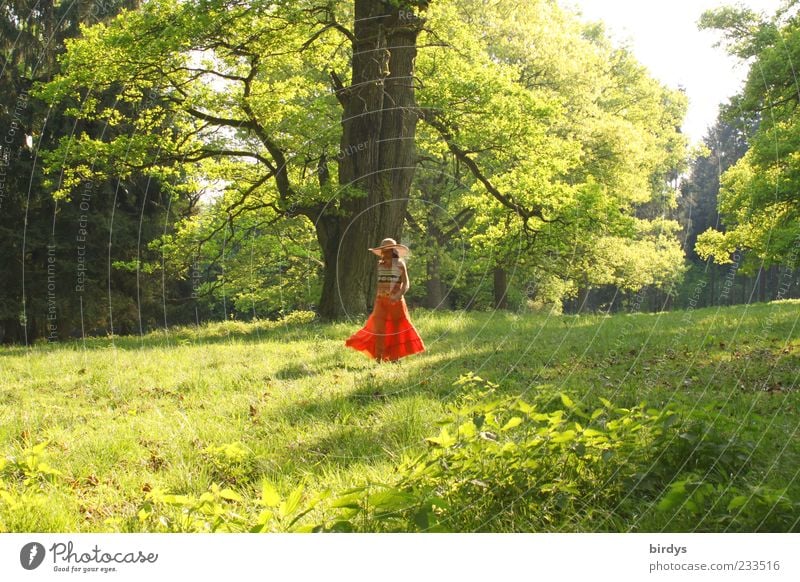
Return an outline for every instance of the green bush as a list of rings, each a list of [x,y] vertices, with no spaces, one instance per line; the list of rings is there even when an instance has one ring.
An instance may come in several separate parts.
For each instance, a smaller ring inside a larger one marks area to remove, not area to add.
[[[560,395],[561,407],[551,411],[551,399],[543,394],[530,403],[518,397],[497,396],[497,386],[469,374],[457,382],[468,392],[441,422],[439,435],[427,439],[428,449],[418,457],[406,460],[399,468],[400,480],[391,487],[371,487],[334,501],[347,510],[339,518],[338,529],[347,522],[355,529],[376,531],[579,531],[591,523],[615,519],[642,472],[676,432],[677,415],[670,411],[651,410],[642,405],[630,409],[618,408],[603,398],[595,409],[587,409],[564,394]]]
[[[223,484],[232,485],[244,485],[251,479],[254,468],[254,460],[252,452],[240,442],[233,442],[220,445],[209,445],[200,452],[201,457],[210,471],[212,479]]]
[[[682,530],[694,530],[698,523],[708,524],[703,529],[718,531],[749,532],[800,532],[800,502],[794,501],[789,497],[786,489],[777,489],[764,485],[742,484],[716,481],[694,473],[690,473],[671,483],[668,491],[658,505],[662,526]]]
[[[554,399],[543,393],[528,402],[519,397],[497,396],[497,385],[470,374],[457,381],[467,392],[440,422],[440,434],[427,440],[428,450],[398,467],[399,481],[390,485],[371,485],[336,497],[332,505],[341,509],[338,516],[319,531],[616,531],[630,530],[719,531],[732,528],[738,531],[796,531],[800,505],[789,498],[786,491],[746,484],[750,447],[710,429],[698,420],[686,421],[674,411],[649,409],[645,404],[622,409],[599,397],[598,405],[589,408],[560,393],[560,406],[553,407]]]

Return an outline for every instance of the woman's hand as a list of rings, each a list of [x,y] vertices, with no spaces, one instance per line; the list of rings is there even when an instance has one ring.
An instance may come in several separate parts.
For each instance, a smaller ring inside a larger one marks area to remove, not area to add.
[[[404,296],[400,293],[392,293],[390,296],[390,300],[394,302],[400,301],[400,299]]]

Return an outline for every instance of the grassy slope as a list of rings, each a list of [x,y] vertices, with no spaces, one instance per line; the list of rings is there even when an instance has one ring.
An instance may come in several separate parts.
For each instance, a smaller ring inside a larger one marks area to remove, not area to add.
[[[565,392],[582,401],[604,396],[619,405],[679,406],[687,413],[703,415],[731,436],[751,441],[759,479],[774,486],[787,485],[800,498],[800,398],[797,390],[800,367],[799,302],[784,302],[743,307],[609,317],[417,312],[412,315],[429,351],[396,364],[378,365],[341,344],[359,324],[312,324],[270,329],[246,324],[215,324],[199,329],[180,329],[139,338],[94,339],[81,343],[0,350],[0,456],[17,455],[25,448],[48,440],[47,461],[65,475],[57,487],[45,486],[46,496],[23,510],[0,507],[0,530],[123,531],[136,527],[135,515],[147,491],[154,487],[199,494],[215,482],[225,483],[246,495],[255,495],[264,476],[286,491],[304,479],[312,490],[328,486],[340,490],[367,480],[387,480],[401,455],[423,447],[423,438],[437,432],[434,422],[444,405],[457,397],[452,382],[468,370],[500,384],[507,393]],[[242,445],[227,456],[208,448],[231,443]]]

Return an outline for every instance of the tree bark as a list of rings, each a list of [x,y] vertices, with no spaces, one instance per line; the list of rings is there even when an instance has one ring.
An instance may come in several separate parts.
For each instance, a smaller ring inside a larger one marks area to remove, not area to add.
[[[508,309],[508,304],[507,298],[508,286],[507,274],[506,270],[500,267],[494,267],[494,307],[497,309]]]
[[[443,287],[440,272],[440,256],[438,250],[430,255],[427,262],[426,296],[424,302],[424,306],[430,309],[437,309],[441,307],[444,300]]]
[[[323,249],[325,268],[320,313],[324,318],[333,319],[365,313],[375,291],[376,259],[367,249],[378,245],[383,238],[390,237],[401,243],[402,230],[415,163],[415,138],[417,119],[414,82],[414,71],[417,37],[422,27],[422,19],[405,10],[372,0],[356,0],[351,86],[336,91],[343,108],[342,119],[343,132],[338,159],[341,202],[337,211],[326,209],[315,220],[318,239]]]

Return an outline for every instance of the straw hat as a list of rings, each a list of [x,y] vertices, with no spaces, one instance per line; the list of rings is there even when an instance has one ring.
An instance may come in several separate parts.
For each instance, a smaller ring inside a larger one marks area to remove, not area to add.
[[[410,249],[405,245],[399,244],[393,238],[386,238],[381,241],[380,247],[370,248],[368,250],[377,255],[382,257],[382,251],[386,249],[394,249],[401,258],[410,255]]]

